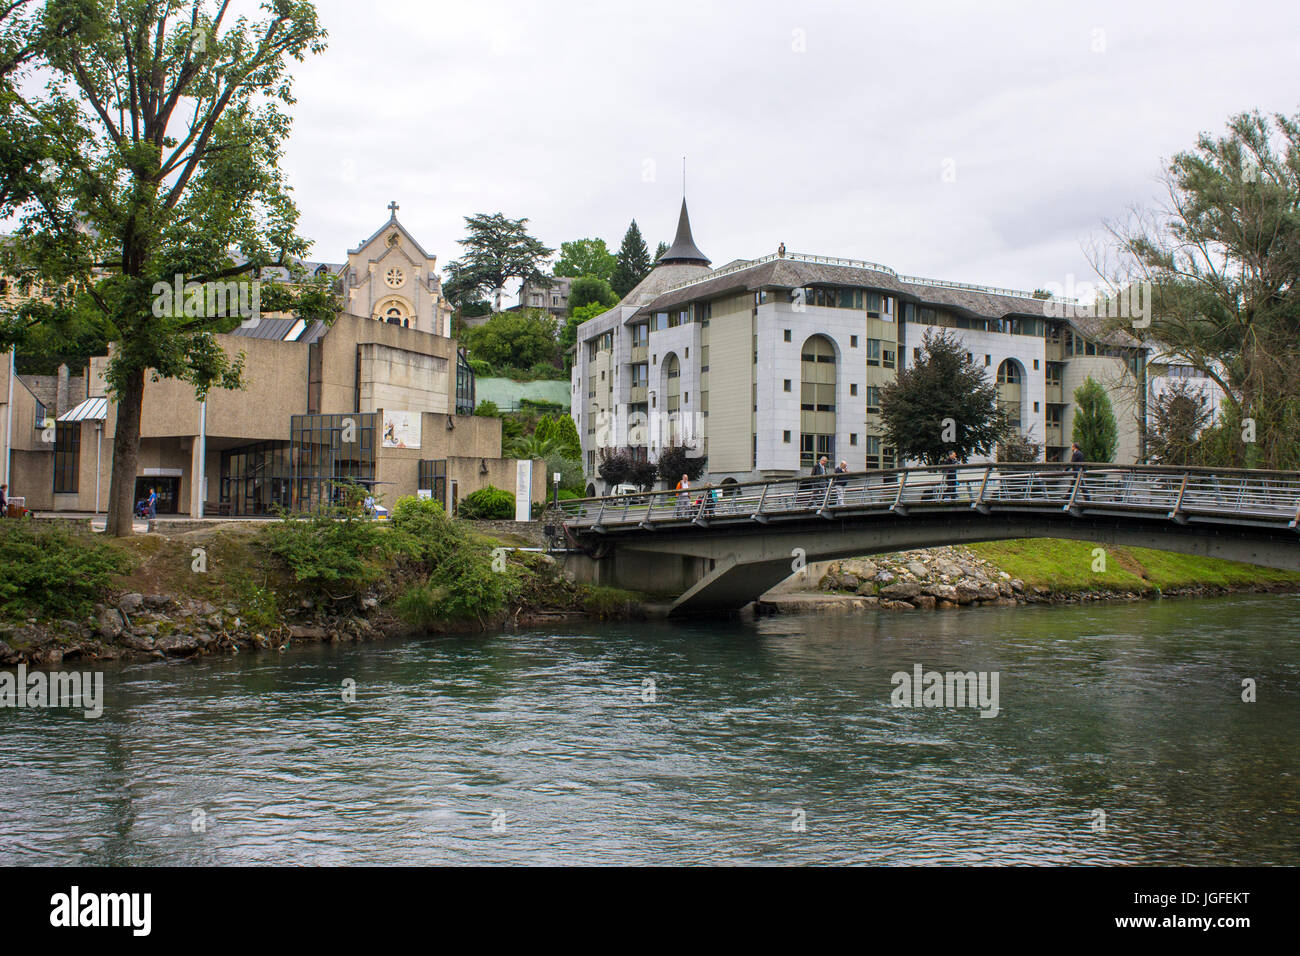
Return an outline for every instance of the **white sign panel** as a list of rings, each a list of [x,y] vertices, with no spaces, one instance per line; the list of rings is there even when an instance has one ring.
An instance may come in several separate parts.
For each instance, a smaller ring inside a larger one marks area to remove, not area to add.
[[[516,486],[515,490],[516,508],[516,521],[530,521],[531,501],[532,468],[533,464],[531,460],[516,460]]]
[[[382,448],[419,449],[421,445],[421,413],[397,410],[384,410],[382,421]]]

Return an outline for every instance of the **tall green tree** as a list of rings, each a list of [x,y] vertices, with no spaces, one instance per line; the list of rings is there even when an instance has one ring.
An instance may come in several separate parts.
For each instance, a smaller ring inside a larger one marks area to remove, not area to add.
[[[1199,446],[1199,438],[1212,419],[1205,389],[1193,386],[1188,380],[1178,379],[1148,400],[1147,421],[1143,427],[1148,461],[1158,464],[1184,466],[1201,464],[1203,451]]]
[[[465,217],[467,237],[457,242],[466,250],[462,257],[449,263],[446,267],[448,298],[459,306],[486,296],[492,299],[495,311],[500,311],[506,284],[510,279],[545,281],[541,266],[555,251],[527,232],[528,218],[510,219],[499,212],[491,214],[479,214]]]
[[[645,241],[634,218],[625,234],[616,258],[616,263],[610,281],[611,286],[620,299],[625,296],[648,274],[652,267]]]
[[[619,300],[619,296],[615,294],[609,283],[601,279],[590,276],[583,276],[573,281],[570,286],[569,297],[569,307],[571,314],[594,303],[598,303],[606,309],[613,307]]]
[[[554,362],[557,353],[554,320],[542,310],[526,309],[496,313],[481,326],[466,329],[463,340],[471,356],[488,362],[498,370],[509,368],[528,369],[539,363]]]
[[[26,135],[41,153],[35,177],[13,167],[13,154],[3,154],[3,182],[22,186],[6,193],[19,227],[4,248],[0,268],[42,291],[3,317],[3,344],[14,342],[37,324],[65,321],[81,295],[89,299],[110,331],[113,354],[106,378],[117,407],[107,521],[109,535],[130,535],[146,373],[190,381],[201,398],[213,387],[239,387],[242,360],[228,356],[214,336],[255,318],[209,299],[168,302],[159,290],[174,288],[175,278],[199,285],[237,280],[251,286],[266,265],[292,265],[310,246],[297,232],[298,213],[279,168],[293,98],[289,64],[325,48],[314,5],[304,0],[273,0],[258,17],[227,21],[228,3],[203,0],[51,0],[32,22],[41,34],[37,52],[7,76],[0,92],[0,142],[14,143]],[[261,311],[292,309],[305,317],[333,317],[337,304],[322,284],[304,279],[301,285],[280,284],[260,291]],[[75,20],[72,31],[51,26]]]
[[[962,462],[977,454],[987,456],[1004,434],[1004,425],[998,410],[996,387],[984,368],[973,361],[960,339],[949,329],[927,329],[922,340],[920,356],[883,388],[880,397],[884,444],[894,446],[899,460],[920,460],[928,464],[940,464],[952,450]]]
[[[1168,200],[1156,208],[1138,210],[1129,220],[1111,227],[1117,255],[1114,283],[1149,282],[1153,294],[1149,326],[1136,326],[1126,317],[1115,323],[1177,355],[1220,385],[1225,392],[1224,418],[1244,424],[1233,440],[1213,443],[1227,459],[1212,463],[1286,469],[1300,467],[1300,117],[1265,116],[1252,112],[1232,117],[1223,136],[1201,135],[1192,149],[1174,155],[1164,174]]]
[[[1113,460],[1118,444],[1117,423],[1109,397],[1100,383],[1090,377],[1076,389],[1073,396],[1075,405],[1072,427],[1072,441],[1078,444],[1087,462],[1109,462]]]
[[[560,256],[551,272],[556,276],[574,278],[589,276],[609,282],[613,274],[616,262],[614,254],[609,251],[604,240],[588,238],[561,243]]]
[[[660,241],[656,248],[653,259],[656,264],[668,250],[669,247],[667,243]]]

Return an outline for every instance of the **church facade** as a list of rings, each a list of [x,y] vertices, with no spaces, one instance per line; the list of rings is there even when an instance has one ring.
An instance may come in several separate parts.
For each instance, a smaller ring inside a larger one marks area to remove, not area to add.
[[[535,502],[545,500],[547,485],[544,463],[502,458],[500,419],[474,416],[474,373],[449,332],[452,310],[443,293],[435,262],[397,218],[395,203],[386,222],[338,263],[303,263],[311,273],[332,276],[344,310],[329,324],[282,315],[264,315],[216,338],[231,359],[243,356],[245,388],[235,391],[214,389],[202,403],[182,380],[146,380],[135,500],[157,490],[160,514],[250,516],[303,510],[341,497],[347,484],[359,484],[390,508],[399,496],[420,495],[437,499],[453,512],[461,498],[490,484]],[[104,378],[110,356],[94,357],[83,374],[62,376],[54,385],[32,376],[10,375],[8,361],[0,372],[0,428],[5,427],[6,469],[11,495],[22,497],[30,510],[101,512],[106,510],[117,408],[108,397]],[[287,280],[288,272],[267,270],[262,281]]]

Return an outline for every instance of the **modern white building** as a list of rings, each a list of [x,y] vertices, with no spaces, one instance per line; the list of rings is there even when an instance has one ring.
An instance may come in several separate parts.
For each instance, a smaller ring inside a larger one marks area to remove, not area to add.
[[[694,242],[684,200],[674,243],[652,271],[616,307],[580,326],[572,375],[572,411],[582,443],[590,493],[603,489],[597,475],[601,450],[623,448],[652,461],[666,444],[684,444],[708,456],[707,481],[725,482],[789,476],[809,468],[822,453],[857,470],[903,466],[892,449],[882,443],[879,392],[916,353],[927,327],[951,328],[997,383],[1003,411],[1028,437],[1044,445],[1046,460],[1067,458],[1074,390],[1090,376],[1108,388],[1120,429],[1119,463],[1141,459],[1147,348],[1128,334],[1105,329],[1101,320],[1060,317],[1063,304],[1016,291],[904,276],[880,264],[814,255],[776,253],[715,268]]]

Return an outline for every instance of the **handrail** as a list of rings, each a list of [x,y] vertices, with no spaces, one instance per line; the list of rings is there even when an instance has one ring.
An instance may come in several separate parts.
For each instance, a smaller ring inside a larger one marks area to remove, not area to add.
[[[1144,513],[1160,520],[1232,523],[1300,530],[1300,474],[1246,469],[1180,468],[1169,466],[1029,462],[1025,463],[927,466],[820,476],[795,475],[741,483],[703,484],[686,492],[673,489],[636,494],[561,501],[566,528],[603,534],[615,529],[655,530],[666,527],[720,527],[737,520],[763,523],[829,515],[832,495],[836,517],[889,512],[905,518],[909,513],[972,507],[984,514],[1007,509],[1053,510],[1071,515]],[[952,493],[965,484],[966,496]],[[689,501],[698,490],[698,502]]]

